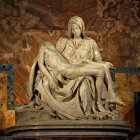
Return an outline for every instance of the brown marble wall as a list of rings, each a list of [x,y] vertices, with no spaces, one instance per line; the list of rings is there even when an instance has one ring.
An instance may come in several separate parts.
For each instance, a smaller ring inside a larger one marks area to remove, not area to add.
[[[134,110],[134,92],[136,95],[136,92],[140,91],[140,74],[122,74],[118,73],[120,74],[116,74],[116,81],[119,85],[119,89],[116,94],[120,97],[123,102],[125,102],[126,106],[125,107],[119,106],[117,106],[117,109],[120,113],[122,120],[127,120],[127,122],[133,125],[135,124],[134,113],[135,113]]]
[[[15,81],[14,85],[15,103],[28,103],[28,98],[25,91],[23,87],[24,83],[28,78],[29,73],[33,60],[36,56],[38,52],[39,46],[43,41],[47,40],[51,41],[55,43],[60,37],[67,34],[67,24],[70,17],[76,15],[81,16],[84,20],[86,24],[86,35],[91,37],[96,40],[101,51],[102,56],[105,61],[109,61],[113,63],[115,67],[120,66],[124,67],[133,66],[140,66],[140,1],[138,0],[71,0],[9,0],[0,0],[0,64],[14,64],[14,72],[15,70],[14,81]],[[137,87],[134,87],[140,82],[140,77],[137,73],[135,76],[125,75],[117,75],[116,80],[122,85],[118,94],[126,103],[130,107],[126,108],[117,107],[121,113],[122,118],[130,121],[133,114],[132,108],[133,108],[133,94]],[[135,86],[129,86],[134,84]],[[135,121],[131,121],[132,124]]]
[[[0,130],[6,128],[10,127],[15,125],[15,111],[13,110],[7,110],[7,72],[0,72]]]

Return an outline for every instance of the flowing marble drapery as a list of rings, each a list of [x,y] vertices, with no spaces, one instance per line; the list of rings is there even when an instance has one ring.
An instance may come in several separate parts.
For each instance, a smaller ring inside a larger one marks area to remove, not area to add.
[[[68,119],[80,119],[88,117],[99,117],[97,112],[96,103],[96,92],[95,79],[94,75],[92,76],[87,76],[79,77],[75,79],[71,80],[67,79],[60,74],[59,72],[52,68],[48,65],[44,63],[44,64],[46,68],[57,85],[58,86],[53,89],[49,84],[49,80],[44,76],[42,74],[39,68],[38,63],[38,59],[36,58],[33,65],[30,73],[28,94],[29,96],[31,101],[34,101],[36,106],[40,106],[47,110],[50,114],[57,117],[61,119],[67,118]],[[71,63],[77,62],[83,60],[91,60],[96,61],[101,60],[101,57],[97,47],[95,41],[89,38],[85,38],[80,47],[76,49],[71,39],[65,38],[60,38],[56,45],[57,50]],[[107,92],[107,91],[104,84],[104,91],[102,95],[102,99],[108,98],[107,97],[105,92]],[[46,60],[48,58],[44,58],[44,62]],[[104,96],[105,93],[106,95]]]

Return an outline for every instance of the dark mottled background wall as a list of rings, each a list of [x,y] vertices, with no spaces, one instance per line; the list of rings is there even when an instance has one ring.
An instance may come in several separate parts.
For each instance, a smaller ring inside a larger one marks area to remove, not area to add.
[[[23,87],[24,83],[28,78],[29,73],[33,60],[37,55],[39,46],[43,41],[47,40],[51,41],[55,43],[60,37],[67,34],[67,24],[70,17],[77,15],[82,17],[84,19],[86,27],[86,35],[95,39],[100,49],[102,56],[105,61],[109,61],[113,63],[115,67],[140,67],[140,0],[0,0],[0,64],[14,64],[14,87],[15,103],[28,103],[28,97],[27,97]],[[132,124],[134,124],[134,112],[133,108],[134,104],[133,102],[134,92],[140,91],[140,73],[133,74],[121,73],[116,75],[116,80],[119,84],[120,88],[118,92],[118,96],[126,103],[126,107],[118,107],[119,112],[120,111],[122,119],[127,121]],[[6,122],[5,127],[11,126],[12,122],[8,123],[8,119],[5,117]],[[1,73],[1,77],[5,77],[5,73]],[[5,110],[7,109],[3,109],[3,115]],[[14,115],[14,111],[13,113],[8,113]],[[0,83],[4,85],[4,82]],[[14,119],[13,122],[14,125]]]

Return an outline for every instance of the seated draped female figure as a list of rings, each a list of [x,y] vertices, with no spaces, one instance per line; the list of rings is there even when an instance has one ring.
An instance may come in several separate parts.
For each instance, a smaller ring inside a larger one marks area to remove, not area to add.
[[[30,74],[29,81],[28,95],[30,99],[30,104],[20,108],[26,108],[45,109],[51,115],[59,118],[60,119],[76,119],[91,118],[96,119],[103,118],[110,118],[115,119],[116,115],[115,109],[110,109],[110,105],[125,105],[116,95],[113,88],[113,85],[109,69],[114,66],[109,62],[103,62],[99,51],[96,43],[93,39],[89,38],[84,35],[84,31],[85,29],[83,19],[77,16],[73,16],[68,23],[68,27],[69,37],[61,37],[55,45],[49,42],[44,42],[41,46],[38,55],[33,64],[31,70]]]

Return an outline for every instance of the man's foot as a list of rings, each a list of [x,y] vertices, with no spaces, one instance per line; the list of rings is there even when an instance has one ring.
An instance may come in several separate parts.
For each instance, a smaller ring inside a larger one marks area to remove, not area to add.
[[[113,103],[124,106],[126,105],[117,97],[113,97],[109,99],[110,104],[111,103]]]

